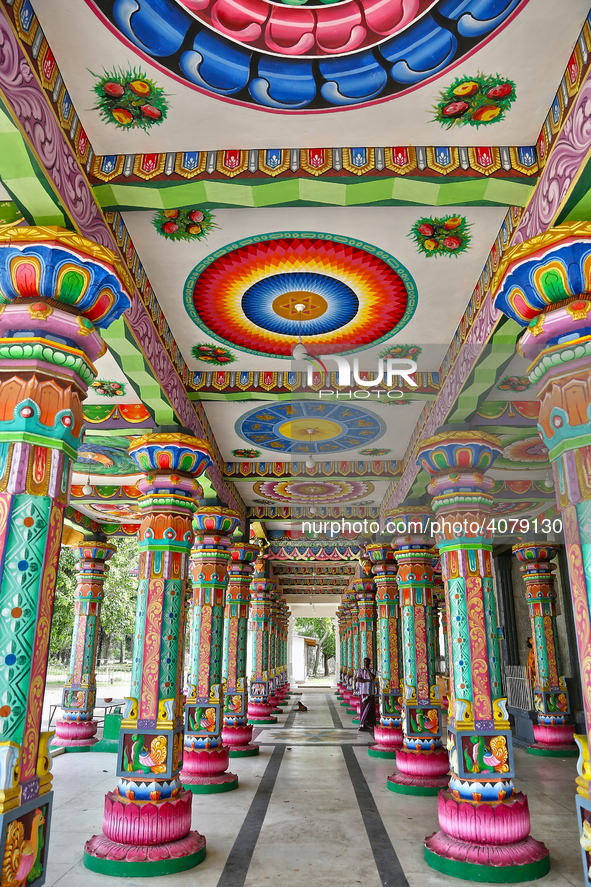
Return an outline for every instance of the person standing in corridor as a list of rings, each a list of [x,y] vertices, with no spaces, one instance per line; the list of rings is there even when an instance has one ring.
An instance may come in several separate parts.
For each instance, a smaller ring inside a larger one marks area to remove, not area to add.
[[[360,709],[359,732],[370,726],[375,728],[376,722],[375,699],[375,681],[376,675],[371,668],[371,661],[368,657],[363,660],[363,668],[359,669],[355,681],[359,688],[361,704]]]

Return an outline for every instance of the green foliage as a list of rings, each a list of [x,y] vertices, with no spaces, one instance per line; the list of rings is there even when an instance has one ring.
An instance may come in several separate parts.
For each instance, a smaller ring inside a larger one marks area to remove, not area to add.
[[[327,617],[320,617],[308,618],[298,617],[295,621],[295,630],[297,634],[317,639],[322,642],[320,646],[321,652],[329,659],[334,658],[336,654],[336,643],[334,625],[331,619]],[[318,657],[315,664],[314,675],[316,675],[318,664]]]
[[[137,591],[137,581],[129,575],[131,569],[136,566],[138,559],[138,547],[136,538],[116,538],[117,551],[108,562],[109,569],[104,587],[104,600],[101,612],[101,623],[107,636],[118,641],[124,641],[126,637],[133,634]],[[74,620],[74,592],[77,580],[76,559],[71,548],[61,546],[50,641],[50,656],[54,657],[70,650]]]
[[[514,82],[499,75],[485,75],[480,72],[473,77],[464,76],[457,78],[447,89],[440,91],[440,100],[435,109],[435,119],[448,129],[455,126],[471,125],[477,127],[501,121],[516,99],[516,87]]]
[[[103,121],[114,124],[119,128],[125,130],[140,128],[146,131],[152,126],[161,124],[167,115],[168,103],[164,90],[160,87],[140,69],[135,67],[126,69],[114,69],[109,72],[103,70],[103,76],[93,74],[97,81],[93,89],[97,97],[97,103],[92,110],[99,110]]]
[[[197,207],[180,209],[160,210],[155,213],[152,222],[159,234],[169,240],[177,241],[179,240],[192,241],[204,239],[211,230],[218,227],[214,222],[214,215],[208,210]]]
[[[415,241],[418,251],[428,257],[449,256],[461,254],[469,248],[471,240],[470,227],[464,216],[452,215],[448,215],[441,217],[420,217],[412,227],[409,236]]]

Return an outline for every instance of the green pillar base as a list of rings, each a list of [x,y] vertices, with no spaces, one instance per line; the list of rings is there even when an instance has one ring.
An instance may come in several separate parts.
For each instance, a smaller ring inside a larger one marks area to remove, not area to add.
[[[237,789],[239,784],[238,777],[237,775],[234,780],[225,782],[206,784],[183,784],[183,789],[190,791],[195,794],[204,794],[221,793],[231,791]]]
[[[107,753],[117,753],[119,744],[117,739],[111,739],[106,738],[100,740],[96,745],[92,747],[92,752]]]
[[[393,782],[387,780],[387,788],[391,791],[396,793],[420,796],[437,796],[442,789],[442,786],[431,786],[407,785]]]
[[[357,710],[352,708],[347,708],[346,711],[346,713],[351,714],[357,714]]]
[[[340,705],[347,708],[349,705],[349,703],[347,702],[340,702]]]
[[[424,846],[424,859],[430,867],[444,874],[470,881],[493,883],[517,883],[534,880],[542,877],[550,871],[550,860],[548,855],[536,862],[522,865],[510,866],[488,866],[458,861],[439,856]]]
[[[195,853],[188,856],[163,860],[136,862],[117,861],[99,858],[84,852],[83,863],[86,868],[98,873],[115,877],[154,877],[177,873],[193,868],[202,862],[206,855],[206,846]]]
[[[382,751],[374,749],[370,747],[368,749],[368,755],[375,758],[394,759],[396,758],[396,751]]]
[[[96,750],[95,749],[95,746],[66,746],[68,747],[63,747],[66,753],[84,753]],[[51,746],[51,748],[57,748],[62,746]]]
[[[353,725],[354,724],[359,724],[360,722],[360,718],[358,717],[354,718],[352,720]]]
[[[270,717],[266,719],[253,719],[249,718],[247,723],[253,725],[272,725],[278,722],[276,717]]]
[[[256,747],[239,749],[238,748],[229,750],[229,756],[233,758],[259,755],[260,749],[257,745]]]
[[[569,757],[578,757],[579,751],[576,746],[563,748],[546,748],[534,745],[526,747],[526,752],[533,755],[564,758]]]

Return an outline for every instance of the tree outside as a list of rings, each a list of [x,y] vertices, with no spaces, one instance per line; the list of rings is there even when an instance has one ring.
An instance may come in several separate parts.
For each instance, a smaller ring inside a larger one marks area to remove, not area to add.
[[[317,676],[321,655],[325,678],[329,675],[328,664],[330,659],[335,658],[336,652],[335,630],[333,620],[328,617],[320,617],[308,618],[298,617],[295,621],[295,630],[298,635],[317,639],[318,643],[315,648],[315,654],[313,668],[313,677]]]
[[[137,542],[135,538],[116,538],[117,551],[108,562],[109,569],[106,575],[97,649],[97,661],[106,660],[110,657],[122,662],[131,651],[134,628],[137,591],[137,580],[130,575],[131,569],[137,566],[139,553]],[[66,665],[69,661],[74,620],[74,592],[77,580],[76,561],[72,548],[61,546],[50,639],[50,656]]]

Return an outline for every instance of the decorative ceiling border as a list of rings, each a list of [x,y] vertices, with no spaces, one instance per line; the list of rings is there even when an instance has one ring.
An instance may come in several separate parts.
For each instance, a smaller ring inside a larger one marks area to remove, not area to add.
[[[190,372],[187,383],[188,391],[199,392],[199,399],[207,400],[209,395],[218,399],[221,392],[231,400],[234,394],[254,393],[259,395],[263,392],[278,395],[296,393],[316,392],[322,388],[329,387],[334,390],[353,390],[353,386],[346,387],[337,385],[337,373],[330,372],[328,379],[318,372],[314,372],[311,386],[307,385],[307,374],[298,372],[240,371],[213,370]],[[416,394],[436,396],[440,389],[438,373],[418,372],[415,376],[417,386],[411,386],[401,377],[397,388]],[[358,376],[365,381],[369,381],[369,371],[361,371]],[[374,387],[386,391],[390,389],[383,380]]]
[[[82,167],[91,160],[91,147],[72,105],[72,119],[61,116],[55,108],[63,83],[53,55],[29,0],[0,0],[0,38],[4,50],[0,55],[0,91],[10,112],[56,192],[60,195],[64,208],[79,232],[90,239],[117,252],[118,246],[105,221]],[[127,324],[180,422],[197,436],[214,439],[204,412],[193,406],[175,367],[161,343],[161,335],[147,311],[138,288],[135,297],[125,317]],[[225,483],[220,469],[221,455],[214,441],[216,463],[207,470],[216,488],[243,515],[244,504]]]
[[[314,514],[310,514],[310,507],[293,505],[279,506],[263,505],[265,506],[250,506],[247,511],[247,517],[254,519],[265,518],[271,520],[285,520],[292,519],[312,521],[316,522],[320,520],[364,518],[378,520],[379,516],[379,508],[375,507],[351,506],[317,506]]]
[[[375,178],[408,176],[415,177],[477,176],[507,178],[536,176],[539,170],[536,146],[510,147],[391,146],[385,147],[331,148],[294,148],[198,151],[143,154],[93,155],[90,171],[91,183],[173,182],[232,179],[262,181],[277,177],[330,178],[339,181],[350,176]]]
[[[234,478],[237,482],[259,477],[296,478],[302,476],[309,478],[321,478],[346,477],[352,474],[356,476],[371,479],[384,480],[384,478],[402,474],[402,463],[396,460],[379,460],[367,461],[351,460],[338,462],[330,461],[316,462],[313,469],[306,468],[305,462],[268,462],[246,461],[227,462],[224,466],[224,477],[229,478]]]

